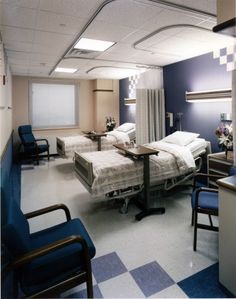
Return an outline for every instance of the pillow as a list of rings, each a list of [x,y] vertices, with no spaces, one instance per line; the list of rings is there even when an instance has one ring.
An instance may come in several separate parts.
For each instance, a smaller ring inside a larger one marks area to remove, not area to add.
[[[200,134],[196,133],[180,131],[177,131],[172,134],[167,136],[161,140],[165,142],[171,143],[182,146],[186,146],[187,145],[196,139]]]
[[[133,123],[125,123],[116,128],[117,131],[123,132],[125,133],[133,129],[135,129],[135,124]]]

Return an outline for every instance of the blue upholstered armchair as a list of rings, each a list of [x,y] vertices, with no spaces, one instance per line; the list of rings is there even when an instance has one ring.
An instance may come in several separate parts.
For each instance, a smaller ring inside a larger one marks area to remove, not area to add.
[[[37,162],[38,165],[39,163],[39,155],[42,153],[47,152],[48,159],[48,161],[50,156],[49,151],[49,144],[47,139],[35,139],[35,138],[32,132],[32,128],[31,125],[22,125],[24,126],[19,126],[18,131],[20,139],[24,149],[24,154],[28,157],[35,158]]]
[[[211,177],[217,179],[223,178],[222,176],[214,175],[210,175],[199,173],[194,177],[194,183],[192,195],[191,199],[192,209],[192,225],[194,225],[194,233],[193,246],[193,250],[196,251],[197,245],[197,228],[214,231],[218,231],[219,229],[218,227],[213,225],[213,222],[211,216],[218,216],[218,209],[219,205],[218,196],[218,189],[209,188],[203,187],[196,187],[196,182],[199,177]],[[209,225],[201,223],[199,223],[198,218],[199,213],[208,215],[209,219]],[[229,176],[236,175],[236,166],[232,166],[230,169]]]
[[[2,288],[8,277],[14,273],[16,280],[19,284],[24,296],[28,296],[46,298],[54,297],[67,290],[76,286],[81,283],[86,282],[88,299],[93,297],[93,291],[91,267],[91,260],[95,254],[95,247],[84,226],[79,219],[71,219],[70,213],[68,209],[64,204],[56,205],[33,212],[24,215],[18,205],[14,200],[6,200],[6,198],[2,198],[2,243],[9,255],[8,261],[2,271]],[[65,212],[65,221],[52,227],[34,233],[30,233],[29,225],[27,219],[58,210],[61,209]]]

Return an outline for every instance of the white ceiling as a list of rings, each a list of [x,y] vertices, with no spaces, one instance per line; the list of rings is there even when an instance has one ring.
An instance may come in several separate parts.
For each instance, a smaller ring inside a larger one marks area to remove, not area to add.
[[[137,71],[165,65],[210,52],[216,49],[222,48],[235,42],[233,38],[210,32],[216,24],[216,0],[170,0],[166,1],[154,0],[12,0],[0,0],[0,27],[2,38],[12,73],[18,75],[48,77],[63,77],[92,79],[97,78],[124,78]],[[93,38],[111,41],[117,43],[105,52],[81,54],[68,54],[79,37]],[[53,72],[55,66],[79,68],[75,74],[60,74]],[[163,2],[176,4],[199,10],[206,13],[195,12],[163,4]],[[180,26],[157,32],[163,26],[186,24],[191,26]],[[209,31],[194,27],[195,26],[205,28]]]

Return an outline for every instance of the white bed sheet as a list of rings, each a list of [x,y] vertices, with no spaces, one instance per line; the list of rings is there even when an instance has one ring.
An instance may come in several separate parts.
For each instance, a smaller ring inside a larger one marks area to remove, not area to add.
[[[139,185],[143,184],[143,160],[136,160],[121,154],[116,150],[111,150],[113,151],[85,153],[79,155],[93,163],[93,170],[94,180],[90,190],[92,198],[99,198],[112,191],[127,188],[131,186]],[[186,146],[180,146],[172,144],[168,144],[161,141],[148,144],[149,147],[160,150],[158,156],[154,155],[150,156],[150,176],[151,184],[155,184],[166,179],[183,175],[194,170],[196,167],[194,159],[190,149]],[[195,149],[195,145],[189,148]]]
[[[98,149],[98,144],[97,140],[93,140],[83,135],[75,135],[77,136],[57,137],[57,144],[60,144],[61,150],[65,156],[65,157],[69,158],[73,158],[74,156],[75,151],[79,152],[80,153],[97,151]],[[114,149],[113,144],[122,143],[128,142],[129,144],[130,140],[129,136],[127,133],[121,132],[114,130],[115,131],[108,132],[106,137],[101,137],[101,149],[102,151],[106,150],[110,150]]]

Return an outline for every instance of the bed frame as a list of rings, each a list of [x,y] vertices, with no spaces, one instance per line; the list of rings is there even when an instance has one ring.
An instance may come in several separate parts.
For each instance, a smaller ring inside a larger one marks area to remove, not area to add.
[[[62,144],[58,138],[56,138],[57,152],[61,157],[65,158],[66,157],[65,152],[63,148]]]
[[[202,162],[211,151],[211,146],[210,142],[207,142],[207,148],[194,159],[196,164],[196,168],[195,170],[180,176],[167,179],[161,181],[155,182],[155,185],[151,185],[151,191],[161,190],[168,191],[179,185],[183,184],[190,180],[197,172],[199,172],[202,166]],[[93,171],[93,167],[92,162],[89,161],[75,152],[75,171],[79,180],[91,194],[92,192],[92,186],[94,178]],[[130,199],[139,193],[143,190],[143,184],[141,185],[131,186],[128,188],[123,189],[115,190],[104,195],[105,198],[110,199],[114,199],[118,198],[124,200],[124,204],[120,210],[121,213],[127,213],[128,209],[128,206]]]

